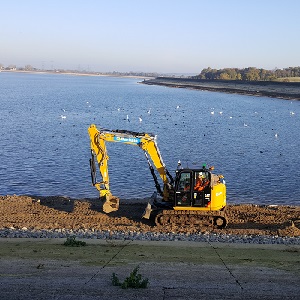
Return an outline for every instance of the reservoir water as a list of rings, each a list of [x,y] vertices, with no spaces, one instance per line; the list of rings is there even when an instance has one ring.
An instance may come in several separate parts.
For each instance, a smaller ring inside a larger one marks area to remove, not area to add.
[[[98,191],[91,185],[89,165],[90,151],[87,129],[93,122],[99,127],[111,129],[123,129],[156,134],[159,147],[165,163],[171,173],[175,171],[178,160],[182,160],[183,166],[203,165],[214,166],[216,172],[225,176],[227,187],[227,203],[286,204],[299,206],[300,194],[299,174],[300,162],[299,158],[300,140],[300,102],[269,98],[143,85],[138,83],[139,79],[131,78],[97,77],[63,75],[10,73],[0,72],[0,159],[0,195],[10,194],[47,196],[62,195],[74,198],[98,198]],[[144,154],[138,147],[115,143],[108,143],[109,167],[112,193],[117,196],[129,199],[150,197],[155,188]]]

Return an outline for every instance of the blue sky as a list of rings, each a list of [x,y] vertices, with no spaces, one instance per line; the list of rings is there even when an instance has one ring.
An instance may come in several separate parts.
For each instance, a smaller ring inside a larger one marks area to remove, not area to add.
[[[296,0],[156,0],[148,1],[144,0],[0,0],[0,62],[4,65],[14,64],[20,67],[29,64],[38,68],[56,68],[83,69],[103,72],[118,71],[135,71],[169,73],[200,73],[202,69],[207,67],[216,68],[235,67],[239,68],[252,67],[270,69],[300,66],[300,1]]]

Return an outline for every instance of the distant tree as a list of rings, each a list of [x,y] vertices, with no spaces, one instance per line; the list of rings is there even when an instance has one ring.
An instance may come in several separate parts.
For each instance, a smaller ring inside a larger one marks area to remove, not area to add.
[[[262,80],[266,80],[267,76],[267,71],[264,69],[260,69],[260,79]]]
[[[34,68],[30,65],[25,65],[25,70],[28,71],[32,71]]]
[[[221,74],[220,72],[219,79],[224,80],[230,80],[231,79],[229,74],[226,72],[222,72]]]
[[[237,75],[237,80],[242,80],[242,76],[240,72],[238,72]]]
[[[228,76],[228,79],[233,80],[240,80],[241,78],[241,76],[239,76],[239,70],[234,68],[227,68],[223,70],[227,73]],[[221,75],[223,73],[222,71]]]
[[[242,80],[251,81],[259,81],[260,79],[259,71],[258,69],[253,67],[248,67],[250,68],[246,68],[242,77],[244,79]]]
[[[230,69],[228,69],[228,73],[230,77],[230,79],[235,80],[237,80],[237,76],[238,74],[236,70],[232,68]]]
[[[16,69],[16,65],[10,64],[12,65],[10,65],[5,69],[10,70],[15,70]]]
[[[281,69],[276,68],[273,70],[258,69],[254,67],[245,68],[241,69],[235,68],[226,68],[217,70],[209,67],[202,70],[200,74],[193,77],[198,79],[219,80],[217,79],[224,80],[234,80],[257,81],[270,81],[278,79],[276,78],[296,77],[300,77],[300,67],[292,67]]]

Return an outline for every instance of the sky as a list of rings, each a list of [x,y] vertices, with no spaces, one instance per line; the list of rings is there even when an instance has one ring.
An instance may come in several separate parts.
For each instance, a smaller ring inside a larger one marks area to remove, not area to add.
[[[203,68],[211,67],[217,69],[254,67],[268,69],[294,67],[300,66],[300,24],[299,20],[300,0],[128,0],[0,0],[0,64],[7,66],[12,64],[21,67],[28,65],[42,69],[72,69],[105,72],[149,72],[183,74],[199,74]]]

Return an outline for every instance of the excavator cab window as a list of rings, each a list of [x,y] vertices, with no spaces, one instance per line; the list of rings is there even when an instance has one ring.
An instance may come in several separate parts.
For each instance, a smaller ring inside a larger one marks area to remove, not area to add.
[[[191,206],[191,197],[192,177],[192,172],[186,172],[184,171],[179,174],[179,177],[177,181],[175,199],[175,205],[178,206]]]

